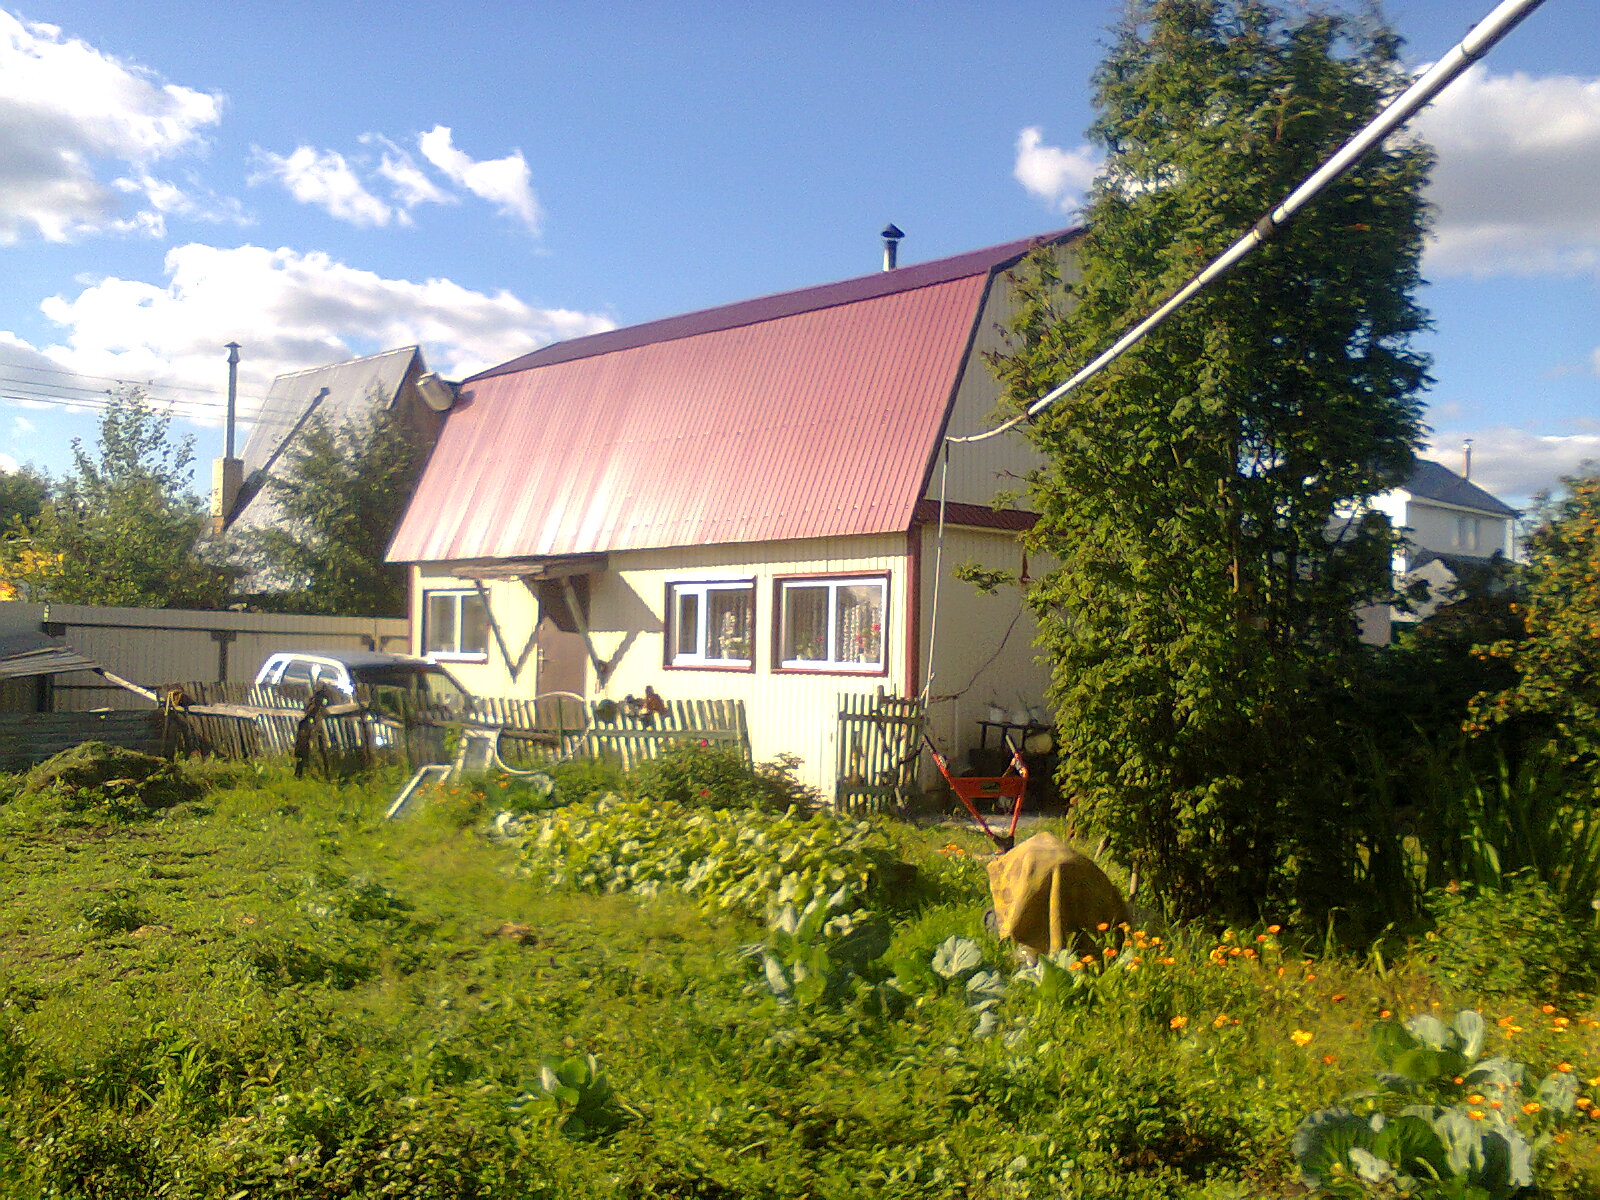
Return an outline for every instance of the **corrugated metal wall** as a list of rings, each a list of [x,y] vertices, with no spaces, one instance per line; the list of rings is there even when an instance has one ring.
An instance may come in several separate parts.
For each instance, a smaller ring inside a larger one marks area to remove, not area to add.
[[[929,664],[929,637],[935,637],[932,696],[955,696],[930,705],[929,736],[945,752],[960,759],[978,742],[980,721],[992,702],[1009,711],[1043,704],[1050,674],[1034,643],[1037,625],[1015,586],[1005,586],[990,597],[952,574],[958,564],[974,563],[992,570],[1019,571],[1022,549],[1015,533],[946,526],[936,635],[932,625],[934,565],[937,539],[934,526],[923,530],[923,578],[922,661]],[[1048,567],[1034,559],[1029,568],[1035,576]]]
[[[1007,349],[1005,330],[1015,312],[1014,296],[1003,275],[992,282],[979,322],[974,347],[958,390],[948,426],[950,435],[965,435],[989,429],[999,422],[995,415],[1001,389],[983,356]],[[988,506],[999,491],[1017,488],[1019,479],[1042,461],[1020,430],[977,443],[953,445],[950,459],[947,500]],[[1055,249],[1064,279],[1070,282],[1080,277],[1071,245]],[[927,496],[937,500],[939,493],[939,470],[936,465]],[[1015,506],[1028,508],[1025,500]]]
[[[49,605],[0,602],[0,628],[34,628],[60,638],[117,675],[145,686],[193,681],[216,682],[250,681],[268,654],[285,649],[380,649],[405,652],[409,645],[409,624],[404,618],[346,618],[303,615],[139,609],[72,605]],[[138,708],[147,702],[91,673],[77,672],[55,677],[54,710],[63,712],[107,708]]]

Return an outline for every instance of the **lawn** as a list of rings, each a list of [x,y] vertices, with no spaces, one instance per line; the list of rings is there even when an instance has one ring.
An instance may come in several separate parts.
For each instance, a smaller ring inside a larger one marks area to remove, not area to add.
[[[1600,1120],[1588,1122],[1590,1079],[1600,1073],[1600,1033],[1586,995],[1525,993],[1485,1002],[1429,965],[1428,943],[1394,957],[1352,957],[1291,926],[1211,932],[1138,928],[1094,961],[1027,973],[984,929],[983,840],[966,832],[883,821],[867,826],[634,800],[603,806],[580,800],[492,838],[484,831],[505,789],[494,780],[434,797],[419,813],[390,824],[380,818],[399,781],[301,782],[274,768],[205,766],[208,794],[160,811],[15,799],[0,806],[0,1188],[5,1197],[688,1197],[1258,1197],[1306,1195],[1290,1143],[1308,1113],[1372,1087],[1384,1036],[1405,1016],[1482,1010],[1490,1054],[1527,1063],[1526,1084],[1472,1101],[1491,1122],[1514,1114],[1539,1150],[1541,1195],[1600,1195]],[[782,869],[759,877],[794,903],[788,925],[737,865],[765,854]],[[1572,1115],[1559,1120],[1534,1098],[1546,1076],[1577,1080]],[[805,930],[804,902],[838,883],[842,897]],[[676,848],[705,844],[692,863]]]

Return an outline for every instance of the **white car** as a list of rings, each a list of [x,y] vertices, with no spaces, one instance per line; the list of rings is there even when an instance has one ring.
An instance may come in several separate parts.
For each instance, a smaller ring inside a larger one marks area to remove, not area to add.
[[[255,685],[306,691],[306,695],[321,684],[345,697],[354,698],[358,686],[373,690],[398,689],[427,705],[459,711],[467,706],[468,693],[444,668],[425,659],[374,651],[287,651],[269,655],[256,675]]]

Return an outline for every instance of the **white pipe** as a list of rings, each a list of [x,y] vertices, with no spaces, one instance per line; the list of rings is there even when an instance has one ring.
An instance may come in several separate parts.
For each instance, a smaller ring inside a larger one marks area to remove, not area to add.
[[[1544,1],[1540,0],[1504,0],[1460,42],[1422,75],[1300,185],[1284,201],[1152,313],[1072,377],[999,426],[977,434],[947,437],[948,443],[977,443],[1008,431],[1087,381],[1123,354],[1192,297],[1267,240],[1304,205],[1390,133],[1433,100],[1447,86]]]

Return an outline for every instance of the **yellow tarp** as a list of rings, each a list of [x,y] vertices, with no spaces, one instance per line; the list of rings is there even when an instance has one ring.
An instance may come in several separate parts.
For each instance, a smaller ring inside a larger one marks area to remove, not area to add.
[[[1071,946],[1080,954],[1094,950],[1085,934],[1093,934],[1102,922],[1112,928],[1127,919],[1124,898],[1096,864],[1049,833],[1040,833],[987,864],[999,934],[1042,955]]]

